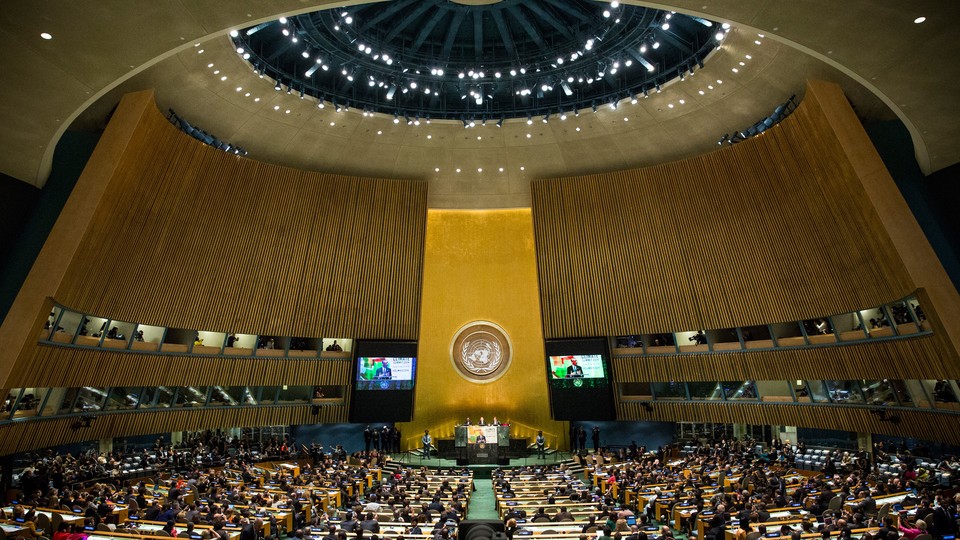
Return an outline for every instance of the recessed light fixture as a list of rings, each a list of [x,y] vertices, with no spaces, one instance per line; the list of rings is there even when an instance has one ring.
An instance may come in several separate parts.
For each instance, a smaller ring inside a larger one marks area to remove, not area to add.
[[[919,24],[925,22],[926,18],[925,16],[922,16],[918,17],[912,21],[916,24]],[[49,37],[45,37],[45,39],[50,39]],[[44,36],[44,34],[41,35]]]
[[[526,138],[530,138],[533,136],[529,133],[527,133],[526,136]]]
[[[382,131],[380,130],[378,130],[377,135],[382,135]]]
[[[432,135],[427,135],[427,139],[432,139]]]
[[[522,165],[520,168],[521,171],[524,171],[525,169],[524,165],[523,167]]]
[[[460,167],[459,169],[458,167],[456,170],[456,173],[460,173],[461,171]]]
[[[45,40],[51,40],[53,37],[50,33],[44,32],[40,34],[41,38]],[[919,22],[923,22],[921,21],[916,21]]]

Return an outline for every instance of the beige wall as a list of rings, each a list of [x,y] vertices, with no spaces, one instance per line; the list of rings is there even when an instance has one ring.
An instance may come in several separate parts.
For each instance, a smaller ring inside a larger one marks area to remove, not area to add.
[[[452,438],[454,424],[468,416],[475,420],[483,414],[489,421],[495,414],[502,421],[511,421],[513,435],[532,437],[542,428],[550,446],[563,441],[567,425],[550,419],[539,302],[531,211],[527,209],[512,210],[467,211],[429,210],[427,223],[419,355],[420,360],[413,422],[399,426],[409,446],[415,446],[424,429],[430,429],[435,438]],[[450,360],[450,345],[458,329],[475,319],[491,321],[503,328],[512,342],[514,357],[506,373],[493,383],[476,384],[458,375]]]

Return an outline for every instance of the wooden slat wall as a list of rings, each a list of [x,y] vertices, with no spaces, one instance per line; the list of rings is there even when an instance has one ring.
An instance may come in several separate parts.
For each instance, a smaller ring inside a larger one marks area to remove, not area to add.
[[[622,420],[733,423],[753,425],[782,425],[819,428],[866,433],[882,434],[939,441],[955,445],[960,444],[960,422],[957,415],[920,411],[892,410],[888,413],[900,418],[899,424],[881,420],[866,408],[805,405],[725,403],[654,403],[652,412],[646,411],[639,402],[620,402],[618,406],[618,419]]]
[[[348,406],[321,406],[318,414],[314,415],[309,405],[289,407],[228,408],[208,410],[189,410],[157,411],[98,415],[93,421],[91,427],[75,430],[70,427],[77,418],[65,418],[14,423],[10,423],[0,426],[0,455],[4,455],[75,442],[127,436],[243,426],[247,427],[260,426],[347,422]]]
[[[907,295],[916,288],[819,106],[805,102],[779,126],[745,142],[698,157],[637,170],[532,182],[533,210],[545,338],[632,334],[722,328],[800,320],[876,306]]]
[[[960,379],[960,365],[952,359],[943,341],[936,336],[926,336],[910,339],[830,347],[808,348],[789,348],[777,350],[674,356],[613,357],[614,379],[619,382],[649,382],[729,380],[781,380],[804,379],[834,380],[881,379]]]
[[[324,385],[350,385],[352,361],[347,359],[310,359],[198,357],[145,355],[133,353],[120,353],[103,350],[86,350],[38,345],[28,363],[32,369],[17,371],[9,387],[51,387],[165,385],[174,386],[223,385],[229,386]]]
[[[418,335],[427,188],[424,182],[357,178],[303,171],[242,158],[213,149],[176,130],[156,109],[152,109],[132,137],[105,196],[57,293],[56,300],[72,308],[123,320],[188,329],[313,337],[416,339]]]

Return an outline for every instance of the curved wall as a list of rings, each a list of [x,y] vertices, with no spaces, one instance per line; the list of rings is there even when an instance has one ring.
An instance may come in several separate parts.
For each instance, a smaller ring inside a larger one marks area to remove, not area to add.
[[[544,330],[546,338],[652,333],[680,330],[716,329],[799,320],[854,310],[904,296],[916,288],[836,136],[818,107],[806,100],[780,125],[742,143],[688,160],[607,174],[533,182],[534,215]]]

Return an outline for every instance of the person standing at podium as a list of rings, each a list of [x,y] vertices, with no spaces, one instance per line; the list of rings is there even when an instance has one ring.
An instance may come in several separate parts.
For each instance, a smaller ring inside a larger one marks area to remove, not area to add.
[[[477,435],[476,440],[476,444],[486,444],[486,440],[485,436],[482,432]]]
[[[424,453],[429,459],[432,446],[432,438],[429,433],[429,430],[425,430],[423,435],[421,439],[422,444]]]
[[[545,450],[545,439],[542,431],[539,431],[535,440],[538,453],[538,458],[546,459]]]

